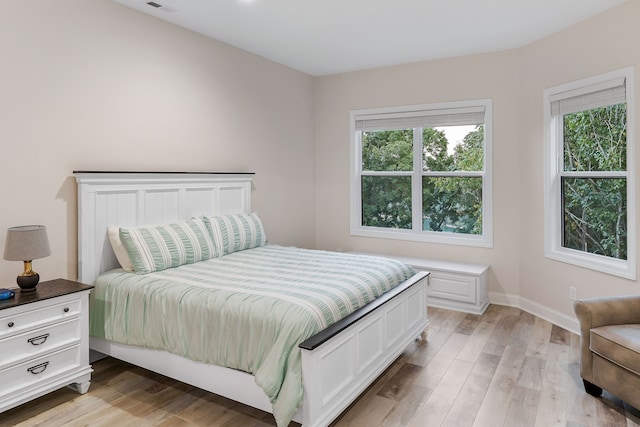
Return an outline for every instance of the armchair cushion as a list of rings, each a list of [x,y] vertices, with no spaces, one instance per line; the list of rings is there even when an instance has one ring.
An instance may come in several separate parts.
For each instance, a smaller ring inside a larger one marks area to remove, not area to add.
[[[633,372],[637,375],[640,375],[640,324],[628,324],[624,325],[603,326],[591,329],[590,334],[590,347],[591,351],[612,362]]]

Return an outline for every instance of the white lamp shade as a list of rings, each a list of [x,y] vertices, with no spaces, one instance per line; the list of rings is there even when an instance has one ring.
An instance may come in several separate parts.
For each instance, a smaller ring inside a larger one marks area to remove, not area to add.
[[[4,259],[14,261],[30,261],[36,259],[47,257],[51,253],[45,226],[41,225],[30,225],[26,226],[12,227],[8,229],[5,246]]]

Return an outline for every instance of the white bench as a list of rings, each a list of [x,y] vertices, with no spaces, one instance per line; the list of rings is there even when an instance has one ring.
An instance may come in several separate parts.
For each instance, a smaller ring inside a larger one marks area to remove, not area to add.
[[[353,253],[380,256],[395,259],[411,266],[418,271],[430,271],[428,291],[428,305],[430,306],[456,310],[476,314],[483,314],[489,303],[486,277],[489,266],[478,264],[454,262],[408,257],[390,255],[384,254],[354,251]]]

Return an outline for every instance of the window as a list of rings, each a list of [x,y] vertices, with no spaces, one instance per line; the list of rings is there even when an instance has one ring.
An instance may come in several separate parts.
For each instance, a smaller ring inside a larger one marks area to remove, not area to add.
[[[351,188],[351,231],[352,235],[488,247],[492,246],[491,128],[491,100],[474,101],[392,108],[351,111],[352,159]]]
[[[635,218],[632,107],[632,68],[545,90],[544,94],[547,135],[545,185],[545,255],[550,258],[635,280]]]

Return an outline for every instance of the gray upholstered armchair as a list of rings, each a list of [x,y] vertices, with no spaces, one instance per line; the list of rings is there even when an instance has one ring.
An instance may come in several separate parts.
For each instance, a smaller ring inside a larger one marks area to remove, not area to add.
[[[580,371],[586,392],[596,397],[601,395],[603,388],[636,408],[640,409],[640,295],[633,296],[594,298],[576,301],[574,309],[580,323],[581,335],[581,350]]]

